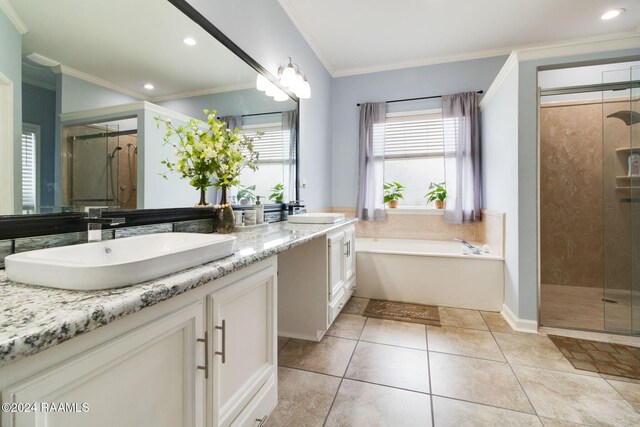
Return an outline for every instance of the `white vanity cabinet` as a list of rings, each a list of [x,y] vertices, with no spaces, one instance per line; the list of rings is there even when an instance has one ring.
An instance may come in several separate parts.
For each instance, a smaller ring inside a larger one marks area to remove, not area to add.
[[[216,427],[230,425],[263,387],[275,389],[277,370],[276,299],[276,267],[270,267],[208,296],[208,328],[211,338],[211,353],[213,357],[213,374],[209,381],[210,394],[212,409],[209,413],[212,417],[210,425]],[[275,393],[271,393],[271,397],[258,408],[249,411],[253,415],[241,417],[244,421],[233,424],[255,426],[274,409],[277,401]]]
[[[205,384],[204,372],[195,368],[204,362],[203,351],[195,345],[197,338],[203,335],[203,304],[198,302],[138,328],[69,360],[7,388],[2,393],[3,402],[38,404],[36,412],[3,412],[2,427],[59,427],[89,426],[98,427],[125,426],[184,427],[204,425]],[[45,412],[41,405],[61,402],[74,405],[71,412]]]
[[[72,427],[76,426],[161,427],[186,427],[261,426],[277,404],[277,361],[276,308],[277,266],[276,257],[271,257],[141,311],[128,315],[105,326],[4,367],[0,367],[1,402],[54,402],[77,403],[78,412],[0,413],[0,427]],[[82,403],[88,403],[88,411],[83,412]]]
[[[328,319],[327,328],[331,325],[353,293],[355,289],[355,226],[347,226],[328,236],[327,242],[328,246],[329,284]]]
[[[279,254],[278,309],[278,335],[287,337],[318,341],[322,338],[355,290],[356,276],[355,253],[355,226],[351,223],[330,231],[324,238],[318,238]]]

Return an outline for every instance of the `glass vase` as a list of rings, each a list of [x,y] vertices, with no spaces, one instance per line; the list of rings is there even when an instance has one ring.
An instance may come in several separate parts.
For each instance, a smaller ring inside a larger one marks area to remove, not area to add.
[[[222,234],[227,234],[233,232],[235,225],[235,220],[233,210],[231,206],[227,201],[227,189],[228,188],[224,187],[220,189],[222,193],[220,207],[217,212],[217,216],[216,231]]]

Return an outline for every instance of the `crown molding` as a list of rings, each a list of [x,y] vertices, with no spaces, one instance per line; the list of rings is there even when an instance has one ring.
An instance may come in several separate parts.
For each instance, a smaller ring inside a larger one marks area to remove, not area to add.
[[[640,48],[640,33],[634,32],[618,33],[601,36],[585,37],[565,40],[550,44],[531,45],[523,48],[514,50],[509,57],[494,80],[481,101],[479,105],[481,112],[504,82],[506,78],[513,68],[520,62],[536,60],[547,58],[580,55],[636,48]]]
[[[479,104],[480,111],[484,110],[486,106],[504,82],[513,69],[518,66],[518,55],[516,51],[513,51],[509,56],[488,89],[483,96]]]
[[[7,17],[12,23],[21,35],[23,35],[29,31],[29,29],[8,0],[0,0],[0,10],[2,10]]]
[[[136,114],[142,110],[149,111],[182,121],[187,122],[193,118],[183,114],[147,101],[140,101],[126,104],[122,104],[108,107],[64,113],[60,114],[61,122],[75,122],[97,118],[111,118],[113,119]]]
[[[105,88],[116,91],[129,96],[142,100],[147,100],[148,96],[142,94],[128,89],[103,79],[81,71],[61,64],[61,65],[51,68],[54,73],[59,74],[65,74]]]
[[[220,93],[237,91],[241,90],[254,89],[255,85],[253,83],[249,84],[244,84],[232,85],[220,87],[209,88],[173,94],[154,97],[150,97],[149,101],[154,102],[186,98],[200,96],[215,94]]]
[[[551,43],[540,44],[524,46],[515,49],[518,53],[518,58],[519,62],[563,56],[569,56],[603,52],[636,48],[640,48],[640,34],[634,30],[629,32],[617,33],[594,36],[567,39]]]
[[[392,63],[388,63],[367,67],[352,68],[336,71],[331,75],[336,78],[365,74],[411,68],[446,63],[456,62],[493,57],[498,56],[507,55],[513,50],[509,48],[500,48],[481,51],[459,54],[435,57]]]
[[[56,91],[56,86],[53,84],[48,83],[44,82],[38,80],[23,76],[22,79],[22,83],[29,84],[29,85],[38,87],[51,91]]]
[[[278,0],[280,5],[296,28],[328,72],[332,77],[336,77],[335,73],[335,69],[333,65],[325,55],[309,29],[304,23],[304,21],[297,12],[290,0]]]

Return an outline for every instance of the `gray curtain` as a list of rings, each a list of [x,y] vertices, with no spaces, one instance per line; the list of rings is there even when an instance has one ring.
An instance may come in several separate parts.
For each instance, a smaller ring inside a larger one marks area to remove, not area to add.
[[[443,103],[442,112],[443,116],[444,138],[445,177],[447,194],[444,217],[446,222],[452,224],[458,224],[479,220],[481,216],[481,184],[480,161],[480,148],[478,122],[478,107],[477,94],[472,92],[443,96]]]
[[[384,169],[385,102],[378,103],[365,103],[360,106],[359,143],[359,180],[356,213],[359,219],[372,221],[381,220],[386,217],[383,198]]]
[[[283,173],[285,189],[288,196],[287,201],[296,200],[295,190],[296,174],[296,147],[297,139],[296,134],[297,114],[296,110],[282,112],[283,148],[283,153],[289,157],[284,159],[284,169]]]
[[[227,124],[227,128],[231,130],[235,130],[235,128],[242,129],[242,116],[238,115],[237,116],[229,115],[231,116],[226,116],[220,117],[220,120],[226,122]]]

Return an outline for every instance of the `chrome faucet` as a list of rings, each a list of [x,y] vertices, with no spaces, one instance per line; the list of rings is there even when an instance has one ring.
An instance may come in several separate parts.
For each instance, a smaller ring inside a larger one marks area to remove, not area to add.
[[[460,242],[471,250],[473,254],[478,255],[482,253],[482,251],[478,248],[471,244],[465,240],[457,238],[454,238],[455,241],[459,241]]]
[[[114,218],[103,218],[102,216],[103,208],[86,207],[87,216],[85,219],[88,224],[87,233],[88,231],[88,242],[98,242],[102,240],[102,224],[117,225],[125,223],[125,218],[120,217]]]

